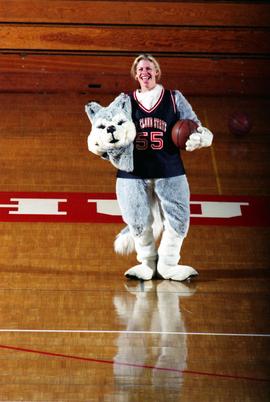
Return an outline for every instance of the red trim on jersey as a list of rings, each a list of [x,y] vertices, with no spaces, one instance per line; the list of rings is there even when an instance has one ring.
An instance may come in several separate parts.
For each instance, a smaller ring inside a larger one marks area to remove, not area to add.
[[[160,96],[158,100],[154,106],[150,109],[145,108],[139,101],[136,94],[136,89],[133,94],[133,95],[138,104],[140,108],[144,110],[146,113],[150,113],[156,109],[159,105],[161,102],[165,92],[164,88],[162,88],[162,91]]]

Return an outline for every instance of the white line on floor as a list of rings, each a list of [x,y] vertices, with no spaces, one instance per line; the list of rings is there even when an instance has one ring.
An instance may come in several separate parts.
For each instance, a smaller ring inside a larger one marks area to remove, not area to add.
[[[0,329],[0,333],[76,333],[99,334],[123,334],[156,335],[179,335],[202,336],[216,336],[239,337],[270,337],[270,334],[256,333],[226,333],[204,332],[194,332],[160,331],[142,331],[120,330],[80,330],[48,329]]]

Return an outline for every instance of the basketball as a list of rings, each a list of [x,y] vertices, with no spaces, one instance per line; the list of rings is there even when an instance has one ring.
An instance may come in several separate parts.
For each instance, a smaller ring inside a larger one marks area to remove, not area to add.
[[[172,129],[172,140],[175,145],[180,149],[185,150],[185,146],[186,142],[191,134],[197,131],[198,124],[191,120],[187,119],[182,119],[184,120],[178,120],[175,124]]]
[[[250,117],[247,113],[243,112],[234,112],[229,118],[228,122],[228,126],[231,133],[237,136],[242,136],[248,134],[251,129],[252,126],[252,122]]]

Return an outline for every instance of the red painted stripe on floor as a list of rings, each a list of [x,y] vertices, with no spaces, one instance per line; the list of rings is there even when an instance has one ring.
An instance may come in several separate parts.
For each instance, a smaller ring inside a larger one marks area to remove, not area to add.
[[[72,223],[123,223],[115,193],[90,193],[54,192],[0,192],[0,221],[5,222],[63,222]],[[192,195],[190,203],[191,213],[191,224],[196,225],[257,226],[270,226],[270,218],[269,209],[270,197],[231,196],[207,195]]]
[[[98,363],[107,364],[113,364],[131,367],[160,370],[161,371],[166,371],[175,372],[181,374],[186,374],[212,377],[219,378],[238,380],[242,380],[262,382],[270,382],[270,378],[264,378],[244,376],[225,374],[204,372],[198,371],[185,370],[173,369],[175,368],[158,367],[150,365],[127,363],[123,362],[119,362],[111,360],[99,359],[70,355],[59,353],[43,351],[6,345],[0,345],[0,348],[3,349],[35,354],[44,355],[50,357],[58,357],[68,359]]]

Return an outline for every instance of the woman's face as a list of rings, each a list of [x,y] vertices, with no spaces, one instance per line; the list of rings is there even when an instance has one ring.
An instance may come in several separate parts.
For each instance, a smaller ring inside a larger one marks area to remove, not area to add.
[[[136,70],[136,77],[135,77],[138,81],[140,85],[142,92],[153,89],[156,85],[157,84],[156,79],[158,74],[155,67],[154,63],[148,60],[147,60],[142,59],[138,64]]]

